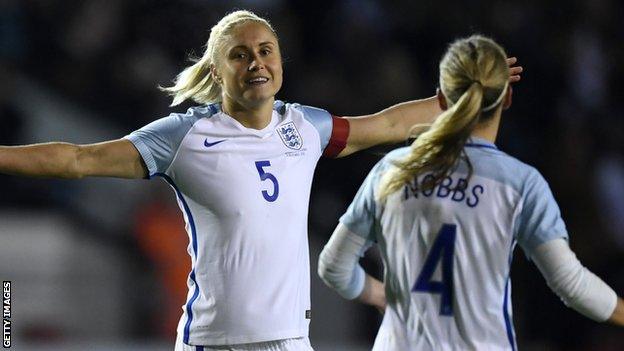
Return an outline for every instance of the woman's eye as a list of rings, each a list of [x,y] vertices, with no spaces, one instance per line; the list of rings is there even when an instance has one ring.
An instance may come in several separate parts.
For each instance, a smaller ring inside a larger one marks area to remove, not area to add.
[[[265,56],[270,54],[271,52],[271,51],[267,49],[264,49],[260,51],[262,55],[266,55]]]
[[[244,59],[248,56],[244,53],[237,53],[239,54],[235,54],[235,58],[238,59]]]

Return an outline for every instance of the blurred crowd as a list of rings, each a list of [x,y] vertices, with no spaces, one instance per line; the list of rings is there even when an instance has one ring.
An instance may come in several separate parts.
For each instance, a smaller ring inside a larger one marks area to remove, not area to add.
[[[478,32],[494,38],[526,68],[521,82],[514,86],[514,105],[503,116],[503,124],[497,145],[504,151],[536,167],[549,182],[562,211],[574,249],[582,262],[613,286],[619,294],[624,294],[624,137],[623,100],[624,58],[624,3],[615,0],[573,1],[412,1],[350,0],[321,2],[274,0],[227,1],[223,0],[83,0],[79,1],[39,0],[0,0],[0,146],[49,141],[61,134],[82,142],[95,142],[117,138],[171,112],[185,111],[189,104],[169,109],[170,99],[156,88],[169,85],[177,73],[203,52],[211,26],[230,10],[243,7],[268,18],[277,29],[284,59],[284,85],[277,98],[324,108],[337,115],[368,114],[404,100],[433,96],[437,85],[437,64],[450,41]],[[51,209],[93,226],[92,239],[112,243],[116,249],[135,257],[135,265],[156,271],[168,270],[163,247],[158,247],[158,231],[170,224],[179,231],[178,253],[185,256],[185,241],[181,216],[147,230],[155,217],[164,222],[175,211],[174,194],[159,187],[141,185],[132,200],[96,205],[105,194],[94,193],[92,202],[81,196],[90,192],[67,182],[31,180],[0,175],[0,209]],[[551,294],[535,268],[518,249],[512,271],[515,327],[521,349],[584,350],[615,350],[624,338],[623,332],[587,320],[566,308]],[[319,258],[315,248],[324,243],[370,168],[388,148],[381,148],[342,160],[321,160],[312,192],[310,220],[311,262]],[[126,337],[163,335],[163,314],[156,312],[149,306],[134,306],[135,319]],[[46,122],[47,106],[32,96],[79,116],[75,124],[51,125],[34,137],[33,130]],[[361,339],[371,340],[380,320],[374,311],[366,311],[358,321]],[[154,286],[169,286],[178,280],[184,289],[184,276],[151,272]],[[312,300],[316,310],[324,309],[322,299]],[[119,183],[112,183],[107,191],[114,194]],[[366,265],[378,265],[373,257],[367,259]],[[181,295],[174,291],[159,298]],[[61,129],[62,133],[44,132]]]

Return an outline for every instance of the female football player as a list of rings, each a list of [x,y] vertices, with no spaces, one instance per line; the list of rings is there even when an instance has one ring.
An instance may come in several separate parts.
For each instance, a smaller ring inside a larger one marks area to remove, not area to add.
[[[392,151],[372,169],[320,256],[319,273],[323,280],[347,299],[356,299],[386,311],[373,350],[517,350],[512,320],[510,266],[516,242],[538,267],[549,285],[567,305],[592,319],[624,325],[624,305],[611,288],[580,264],[568,245],[568,235],[558,207],[546,182],[537,170],[498,150],[495,143],[502,111],[510,106],[512,93],[508,78],[509,71],[504,50],[493,41],[479,35],[453,42],[440,63],[439,105],[444,111],[427,130],[418,136],[411,146]],[[383,283],[366,274],[358,264],[359,257],[373,242],[379,246],[385,268]]]

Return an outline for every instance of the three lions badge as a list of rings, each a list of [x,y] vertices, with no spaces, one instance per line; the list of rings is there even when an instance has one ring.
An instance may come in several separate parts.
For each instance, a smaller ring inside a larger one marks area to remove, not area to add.
[[[281,125],[276,128],[280,137],[283,142],[288,148],[296,150],[300,150],[303,144],[302,138],[295,126],[294,122],[291,122]]]

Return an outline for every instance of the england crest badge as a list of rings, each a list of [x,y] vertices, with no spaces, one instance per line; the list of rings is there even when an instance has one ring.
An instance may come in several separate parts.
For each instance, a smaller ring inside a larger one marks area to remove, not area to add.
[[[294,122],[291,122],[281,125],[276,128],[280,137],[285,145],[290,149],[299,150],[302,148],[303,142],[302,138],[295,126]]]

